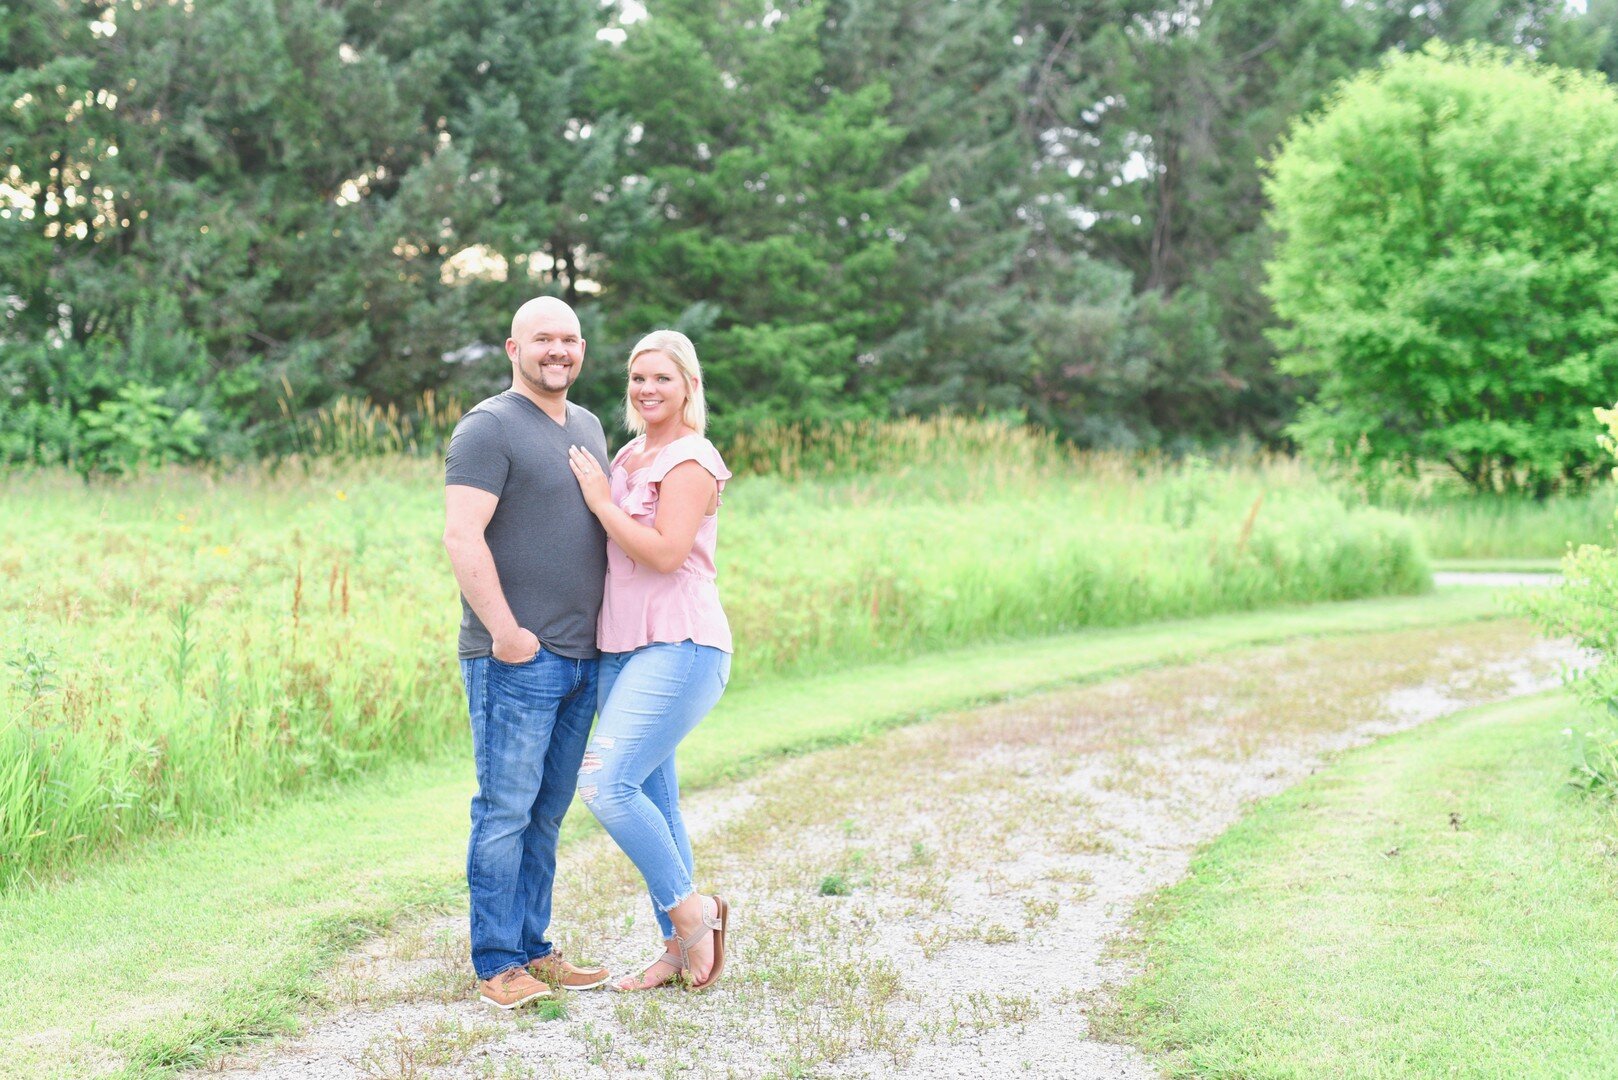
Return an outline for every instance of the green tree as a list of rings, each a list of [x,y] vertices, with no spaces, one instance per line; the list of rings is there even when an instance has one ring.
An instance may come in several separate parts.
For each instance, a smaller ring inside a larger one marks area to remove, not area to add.
[[[1577,67],[1595,62],[1599,33],[1558,0],[1464,0],[1442,3],[1342,3],[1338,0],[1227,0],[1169,4],[1116,1],[1102,5],[1047,0],[1032,5],[1055,48],[1042,66],[1035,103],[1074,180],[1069,199],[1095,214],[1088,231],[1094,254],[1131,270],[1140,300],[1148,337],[1181,342],[1172,364],[1178,379],[1153,392],[1149,413],[1160,427],[1213,440],[1246,431],[1274,439],[1293,411],[1299,385],[1277,369],[1266,331],[1276,321],[1262,290],[1264,260],[1270,252],[1260,168],[1294,118],[1318,107],[1334,83],[1374,64],[1390,49],[1416,50],[1429,41],[1486,41]],[[1192,328],[1197,318],[1211,319],[1206,330]]]
[[[431,0],[418,20],[401,26],[391,11],[376,13],[387,52],[431,70],[421,116],[427,131],[463,157],[471,185],[457,201],[449,226],[453,233],[438,243],[435,258],[449,260],[448,274],[465,300],[462,353],[469,362],[456,380],[474,395],[492,389],[510,374],[498,356],[513,309],[530,296],[544,290],[583,308],[587,334],[594,340],[599,319],[592,311],[597,237],[629,231],[606,199],[619,180],[625,123],[592,113],[589,78],[603,44],[596,39],[606,17],[598,0]],[[583,393],[608,382],[599,364],[587,365]],[[445,377],[439,369],[423,380]]]
[[[1603,78],[1517,60],[1496,49],[1435,47],[1398,57],[1344,85],[1323,112],[1299,124],[1288,137],[1267,185],[1279,240],[1267,290],[1286,327],[1275,334],[1285,371],[1318,381],[1321,390],[1290,430],[1314,453],[1348,456],[1368,467],[1387,462],[1412,471],[1423,461],[1443,462],[1476,488],[1523,489],[1542,495],[1590,471],[1595,440],[1587,402],[1607,396],[1618,377],[1618,207],[1618,95]]]
[[[1069,126],[1056,102],[1107,102],[1119,72],[1112,62],[1126,6],[965,0],[950,4],[885,0],[842,0],[831,8],[830,73],[843,86],[885,80],[894,88],[887,116],[904,134],[899,161],[919,175],[919,212],[900,249],[896,273],[911,303],[900,332],[874,351],[878,366],[896,381],[890,400],[899,411],[979,410],[1024,416],[1088,445],[1133,446],[1181,443],[1205,427],[1184,405],[1222,388],[1218,342],[1207,330],[1205,297],[1136,296],[1130,275],[1094,251],[1095,209],[1075,197],[1074,176],[1113,173],[1132,151],[1119,128],[1100,124],[1097,110],[1077,110]]]
[[[406,0],[383,7],[364,0],[197,0],[184,4],[18,0],[0,14],[0,111],[0,307],[0,379],[13,394],[0,408],[37,434],[63,432],[61,417],[91,416],[132,382],[160,392],[156,403],[179,414],[194,406],[207,422],[209,452],[229,449],[230,432],[273,430],[285,385],[299,409],[347,392],[397,401],[452,378],[458,369],[444,358],[496,348],[515,303],[543,288],[576,293],[579,247],[572,233],[612,166],[610,140],[581,137],[576,109],[602,13],[591,0]],[[18,398],[35,404],[22,418]]]
[[[600,59],[596,79],[596,109],[633,125],[622,172],[605,207],[611,221],[641,224],[602,230],[597,241],[612,350],[659,325],[672,325],[696,336],[708,376],[715,427],[720,436],[737,425],[769,417],[816,420],[884,412],[886,386],[869,361],[873,348],[897,331],[906,300],[894,277],[900,244],[910,225],[915,179],[896,165],[895,149],[903,134],[885,119],[890,89],[879,81],[846,92],[824,79],[821,4],[666,0],[629,28],[622,45]]]

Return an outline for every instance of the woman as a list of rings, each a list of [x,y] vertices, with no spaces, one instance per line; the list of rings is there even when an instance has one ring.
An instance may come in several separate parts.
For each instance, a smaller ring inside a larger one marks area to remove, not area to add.
[[[664,953],[640,975],[614,984],[618,990],[647,990],[686,975],[692,989],[710,988],[723,971],[728,908],[723,898],[695,893],[691,849],[679,808],[674,756],[677,745],[717,703],[729,679],[732,639],[716,588],[714,555],[720,494],[731,474],[705,435],[706,413],[699,365],[692,343],[681,333],[665,330],[649,334],[636,345],[629,359],[625,423],[637,436],[614,457],[609,480],[589,453],[574,447],[570,460],[586,503],[608,533],[608,574],[598,630],[599,662],[598,719],[580,771],[579,795],[646,879],[665,945]]]

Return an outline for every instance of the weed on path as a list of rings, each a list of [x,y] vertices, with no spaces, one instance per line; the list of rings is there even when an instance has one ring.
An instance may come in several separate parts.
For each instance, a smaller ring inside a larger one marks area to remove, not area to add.
[[[1549,686],[1569,651],[1537,642],[1520,623],[1497,623],[1280,646],[959,715],[796,760],[743,785],[689,800],[702,888],[720,888],[733,902],[732,954],[722,987],[702,996],[667,990],[631,995],[590,992],[506,1017],[474,1004],[462,914],[427,916],[355,953],[328,982],[326,1008],[300,1038],[217,1061],[207,1072],[235,1077],[918,1076],[1156,1076],[1155,1068],[1133,1049],[1087,1040],[1088,1014],[1108,989],[1133,973],[1112,951],[1137,903],[1185,874],[1192,851],[1230,825],[1246,803],[1296,782],[1332,752],[1463,707]],[[556,896],[560,942],[569,954],[602,959],[616,971],[636,970],[660,952],[646,899],[629,864],[602,835],[565,851]]]

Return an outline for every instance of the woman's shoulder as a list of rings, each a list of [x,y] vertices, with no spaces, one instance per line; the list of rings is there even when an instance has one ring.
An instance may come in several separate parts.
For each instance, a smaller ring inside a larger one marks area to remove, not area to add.
[[[653,478],[660,480],[675,467],[687,461],[695,461],[721,481],[727,480],[732,476],[717,448],[704,435],[693,432],[672,441],[659,452],[651,467]]]

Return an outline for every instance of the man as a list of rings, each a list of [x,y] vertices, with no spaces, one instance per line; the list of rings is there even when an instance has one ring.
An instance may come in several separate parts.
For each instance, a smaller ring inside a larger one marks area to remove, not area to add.
[[[457,425],[447,452],[445,545],[463,598],[458,652],[469,705],[478,788],[472,803],[467,867],[472,957],[482,1000],[510,1010],[549,993],[552,985],[578,990],[602,986],[609,974],[601,967],[582,968],[567,962],[547,939],[560,824],[572,798],[596,703],[596,626],[605,579],[606,537],[596,518],[586,507],[568,462],[569,445],[582,446],[607,467],[606,439],[598,418],[565,398],[583,363],[585,344],[575,312],[559,299],[544,296],[524,303],[513,318],[506,349],[513,371],[512,388],[475,406]]]

